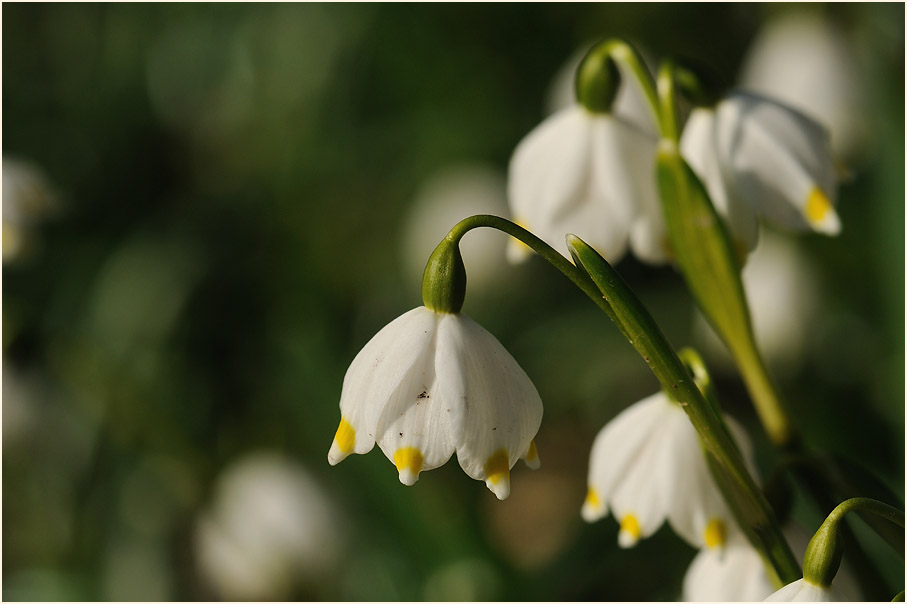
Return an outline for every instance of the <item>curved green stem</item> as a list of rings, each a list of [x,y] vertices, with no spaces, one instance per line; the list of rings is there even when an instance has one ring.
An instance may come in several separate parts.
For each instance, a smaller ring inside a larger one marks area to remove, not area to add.
[[[461,238],[470,230],[481,227],[493,228],[511,236],[528,246],[556,268],[590,298],[594,303],[614,320],[613,310],[602,298],[598,289],[585,272],[578,268],[560,253],[547,243],[526,229],[506,219],[492,215],[473,215],[462,220],[452,227],[445,238],[452,244],[458,244]]]
[[[603,48],[616,63],[625,67],[629,73],[633,75],[643,93],[656,124],[661,130],[661,112],[659,108],[659,99],[656,89],[655,82],[643,59],[637,50],[631,45],[620,39],[609,39],[602,43]]]
[[[843,519],[848,513],[855,511],[861,514],[872,514],[904,528],[905,512],[874,499],[863,497],[847,499],[834,508],[813,536],[808,545],[804,557],[803,578],[817,585],[829,586],[837,572],[844,552],[843,537]]]

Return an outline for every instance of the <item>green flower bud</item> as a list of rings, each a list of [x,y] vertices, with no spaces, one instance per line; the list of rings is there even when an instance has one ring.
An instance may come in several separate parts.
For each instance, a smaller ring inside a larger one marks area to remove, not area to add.
[[[591,113],[609,113],[621,82],[620,73],[614,61],[611,57],[611,42],[604,42],[596,45],[589,51],[582,61],[576,73],[575,84],[576,97],[579,103]]]
[[[458,245],[459,241],[445,237],[435,249],[430,256],[423,274],[422,291],[423,302],[426,307],[434,311],[454,314],[461,310],[465,298],[466,280],[466,269]]]

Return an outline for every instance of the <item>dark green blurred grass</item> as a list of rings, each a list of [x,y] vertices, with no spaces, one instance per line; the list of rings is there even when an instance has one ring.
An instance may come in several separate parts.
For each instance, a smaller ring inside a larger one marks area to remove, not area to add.
[[[654,390],[656,384],[603,317],[538,261],[516,269],[494,306],[465,307],[515,354],[546,401],[546,419],[538,438],[543,462],[562,445],[554,428],[567,425],[582,448],[570,461],[575,492],[570,532],[551,559],[532,569],[521,567],[496,540],[488,493],[450,462],[405,490],[379,451],[329,469],[324,458],[338,420],[339,387],[350,359],[383,324],[421,302],[398,268],[401,223],[420,184],[449,162],[484,161],[503,170],[516,143],[539,122],[550,77],[579,46],[601,37],[620,34],[659,55],[673,53],[699,58],[729,82],[761,21],[785,5],[583,4],[481,5],[3,4],[3,153],[40,164],[62,196],[63,214],[41,226],[39,253],[4,269],[3,322],[4,366],[40,381],[39,424],[19,439],[4,432],[4,598],[109,599],[110,552],[125,540],[162,557],[160,598],[212,598],[198,580],[190,547],[192,526],[220,470],[243,453],[260,447],[284,450],[317,475],[343,508],[354,536],[346,569],[293,595],[302,599],[422,599],[424,578],[446,563],[466,558],[484,560],[500,580],[486,597],[518,600],[675,599],[690,550],[666,530],[629,553],[616,550],[613,521],[585,527],[578,519],[588,447],[597,429],[623,407]],[[824,8],[862,39],[870,56],[874,135],[872,159],[841,192],[842,237],[804,237],[802,247],[818,262],[828,297],[817,326],[849,317],[857,332],[827,329],[818,335],[804,369],[782,384],[812,444],[860,460],[903,496],[904,454],[904,158],[903,5],[844,4]],[[678,346],[688,342],[691,305],[674,271],[645,267],[628,258],[619,266]],[[148,505],[162,517],[143,534],[123,512],[124,485],[142,464],[159,457],[178,461],[179,477],[162,481]],[[721,375],[718,384],[726,406],[754,423],[735,375]],[[646,564],[654,564],[663,580],[653,582]],[[515,490],[529,473],[514,471]],[[136,600],[143,594],[112,592]]]

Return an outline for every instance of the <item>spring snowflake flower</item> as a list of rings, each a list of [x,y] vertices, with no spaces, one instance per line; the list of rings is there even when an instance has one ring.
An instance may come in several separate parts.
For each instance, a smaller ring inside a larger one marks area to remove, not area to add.
[[[674,531],[695,547],[720,548],[725,545],[727,528],[734,521],[708,469],[695,429],[682,409],[663,393],[659,392],[628,407],[603,428],[596,437],[591,451],[587,496],[582,508],[582,517],[591,523],[612,512],[620,525],[618,543],[623,547],[632,547],[641,538],[651,536],[666,518]],[[741,427],[728,418],[728,425],[746,460],[751,458],[749,442]]]
[[[758,33],[742,62],[740,81],[741,88],[776,99],[815,119],[829,130],[832,150],[836,156],[853,162],[865,154],[870,130],[865,68],[861,68],[854,41],[821,11],[802,10],[780,13],[766,23]]]
[[[781,227],[796,230],[812,230],[829,235],[837,235],[842,227],[833,206],[836,193],[836,175],[827,132],[815,122],[792,108],[763,97],[744,93],[735,93],[721,101],[713,108],[697,108],[691,113],[681,139],[681,152],[703,181],[718,212],[726,218],[732,236],[739,247],[746,251],[752,250],[758,240],[758,215]]]
[[[730,525],[728,538],[724,548],[703,548],[696,556],[687,571],[683,583],[683,601],[760,601],[772,593],[773,588],[761,557],[735,525]]]
[[[531,468],[539,467],[539,460],[533,439],[540,426],[543,410],[537,390],[515,360],[491,334],[462,313],[437,312],[423,306],[407,312],[380,330],[355,357],[344,378],[340,402],[341,420],[327,457],[333,466],[352,453],[366,454],[376,443],[398,470],[401,483],[412,486],[421,472],[441,466],[456,452],[461,467],[472,478],[483,481],[498,498],[504,500],[510,493],[509,471],[520,457]]]
[[[822,586],[802,578],[789,584],[767,597],[762,601],[787,602],[818,602],[847,601],[847,599],[832,586]]]
[[[654,173],[657,138],[613,113],[594,113],[578,103],[549,117],[519,143],[509,165],[508,196],[515,221],[533,232],[569,258],[564,238],[566,233],[576,233],[612,263],[620,260],[629,245],[640,259],[654,263],[667,261],[667,250],[664,238],[656,235],[665,232]],[[508,253],[511,260],[520,260],[529,254],[528,248],[513,241]]]

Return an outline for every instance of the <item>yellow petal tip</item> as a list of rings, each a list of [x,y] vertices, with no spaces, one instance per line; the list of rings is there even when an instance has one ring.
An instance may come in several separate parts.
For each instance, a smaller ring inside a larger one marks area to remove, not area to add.
[[[634,546],[639,541],[641,534],[641,528],[635,515],[631,514],[626,514],[620,522],[620,528],[618,536],[618,543],[621,548],[628,548]]]
[[[841,228],[840,220],[827,196],[817,187],[813,187],[810,192],[804,208],[804,214],[811,227],[815,230],[830,235],[836,235],[840,232]]]
[[[394,454],[394,462],[399,474],[400,482],[408,486],[412,486],[417,480],[423,466],[424,460],[422,452],[418,448],[412,447],[405,447],[397,450]]]
[[[726,527],[723,521],[717,518],[713,518],[708,522],[704,531],[704,542],[708,548],[722,547],[725,543],[726,537]]]
[[[504,500],[509,496],[510,490],[510,471],[509,456],[506,450],[502,448],[498,450],[489,457],[484,467],[486,478],[485,482],[489,489],[497,496],[499,500]]]
[[[536,444],[533,439],[530,443],[529,448],[523,459],[526,466],[534,470],[540,468],[540,459],[538,453]]]

